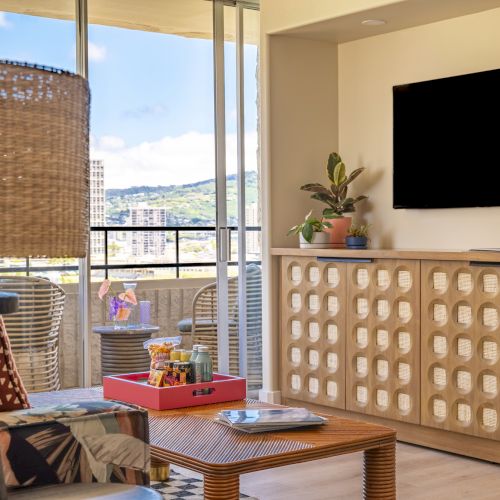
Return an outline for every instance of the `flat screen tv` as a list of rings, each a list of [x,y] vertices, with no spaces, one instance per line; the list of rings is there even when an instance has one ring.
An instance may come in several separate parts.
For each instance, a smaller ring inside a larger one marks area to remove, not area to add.
[[[403,85],[393,86],[394,152],[393,181],[393,208],[435,208],[500,206],[500,69]]]

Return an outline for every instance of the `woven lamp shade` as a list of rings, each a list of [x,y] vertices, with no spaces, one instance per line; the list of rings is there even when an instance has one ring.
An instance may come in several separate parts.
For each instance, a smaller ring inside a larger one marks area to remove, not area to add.
[[[90,95],[87,81],[80,76],[54,69],[4,61],[0,62],[0,255],[7,257],[82,257],[86,256],[89,234],[89,115]]]

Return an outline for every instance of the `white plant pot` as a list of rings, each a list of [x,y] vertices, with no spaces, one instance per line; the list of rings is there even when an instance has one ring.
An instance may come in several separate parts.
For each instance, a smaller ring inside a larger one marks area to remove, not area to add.
[[[308,243],[301,234],[299,234],[300,244],[300,248],[319,249],[332,248],[331,238],[329,233],[325,232],[314,232],[313,235],[312,242]]]

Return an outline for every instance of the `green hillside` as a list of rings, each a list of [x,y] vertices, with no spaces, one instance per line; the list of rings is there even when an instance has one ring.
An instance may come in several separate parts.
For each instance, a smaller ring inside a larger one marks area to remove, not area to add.
[[[128,208],[139,203],[145,203],[154,207],[164,207],[168,209],[167,216],[167,225],[178,226],[196,226],[215,225],[215,214],[216,210],[215,197],[215,179],[211,179],[191,184],[164,186],[136,186],[124,189],[106,189],[106,202],[107,224],[111,225],[118,224],[126,224],[129,213]],[[227,176],[228,210],[229,225],[237,225],[237,182],[236,175]],[[251,171],[246,173],[246,204],[257,202],[258,191],[257,187],[258,181],[257,172]]]

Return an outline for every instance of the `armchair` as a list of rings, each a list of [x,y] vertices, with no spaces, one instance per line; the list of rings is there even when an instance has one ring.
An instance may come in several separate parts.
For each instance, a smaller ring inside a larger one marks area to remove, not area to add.
[[[53,392],[54,397],[44,406],[30,408],[11,353],[10,345],[1,314],[16,311],[15,294],[0,293],[0,337],[2,348],[0,355],[0,371],[5,371],[20,400],[16,405],[10,405],[11,411],[1,411],[7,407],[6,401],[12,398],[0,398],[0,492],[0,498],[27,498],[35,494],[42,498],[91,498],[114,494],[120,499],[161,498],[158,494],[146,488],[135,488],[130,485],[147,485],[149,481],[149,433],[147,412],[138,408],[112,401],[92,400],[66,403],[63,399],[64,393]],[[72,483],[93,483],[84,485],[76,485]],[[111,486],[112,482],[123,484]]]
[[[246,272],[246,322],[248,371],[247,376],[248,390],[260,389],[262,383],[262,277],[260,265],[248,264]],[[218,331],[217,322],[217,288],[216,283],[211,283],[199,289],[193,299],[192,310],[192,316],[181,320],[177,325],[180,334],[191,334],[192,344],[202,344],[208,346],[214,365],[214,370],[217,371],[217,335]],[[229,373],[235,375],[239,374],[239,344],[238,277],[228,278],[229,340]]]

